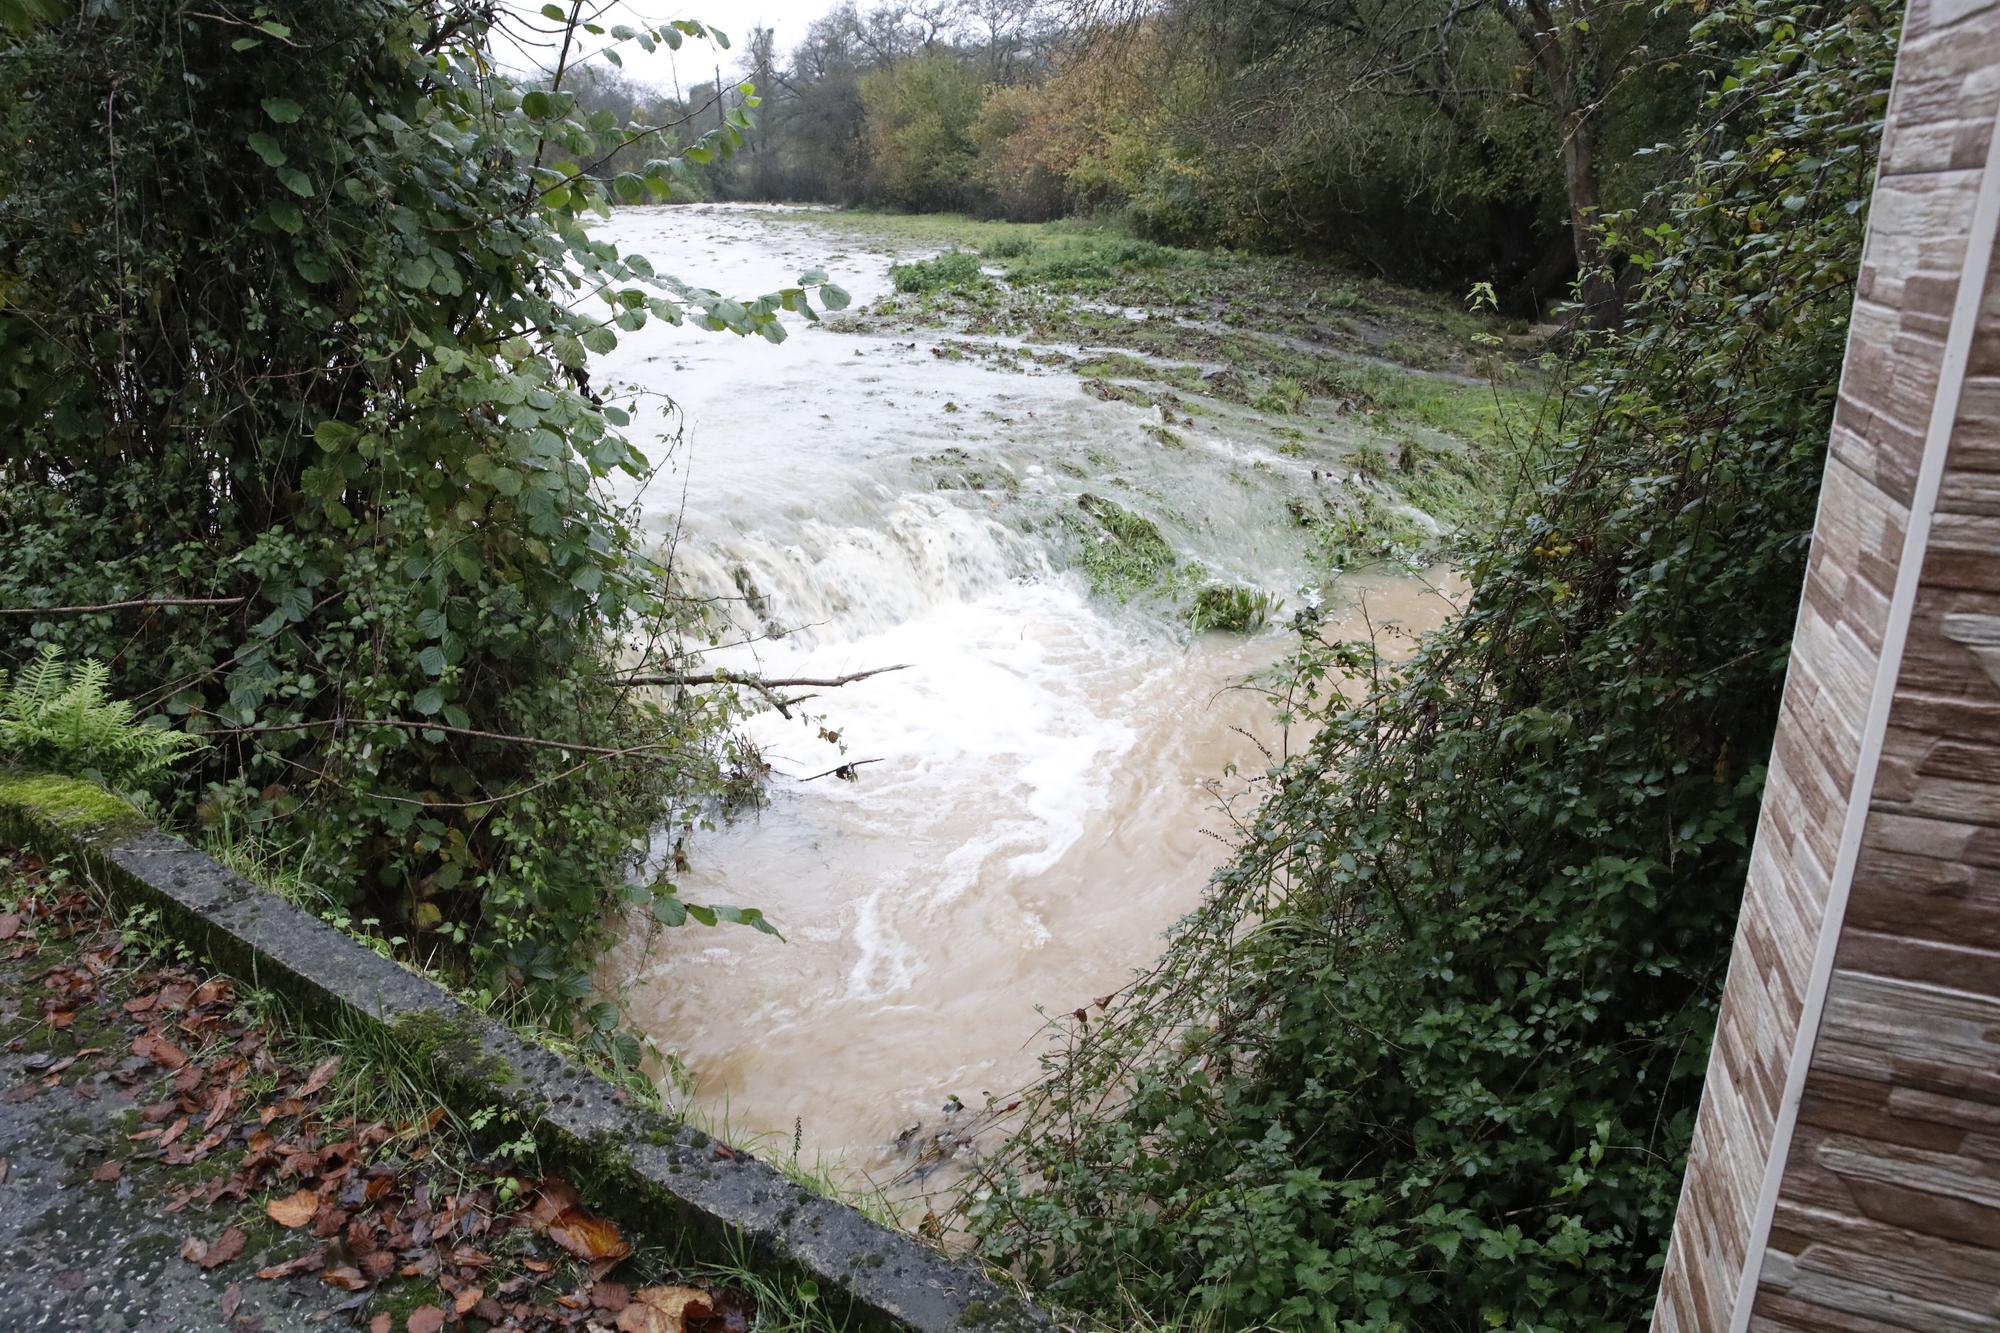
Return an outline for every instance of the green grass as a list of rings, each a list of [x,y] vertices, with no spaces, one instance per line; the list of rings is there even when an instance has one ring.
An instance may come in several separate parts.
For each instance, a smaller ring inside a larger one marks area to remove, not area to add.
[[[968,251],[951,250],[930,259],[891,266],[890,275],[897,291],[909,294],[925,294],[951,287],[969,287],[985,282],[978,255]]]

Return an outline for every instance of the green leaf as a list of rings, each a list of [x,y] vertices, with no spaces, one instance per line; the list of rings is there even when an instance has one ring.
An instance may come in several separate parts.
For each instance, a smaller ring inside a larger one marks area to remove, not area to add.
[[[851,303],[851,297],[845,289],[831,283],[827,283],[820,286],[820,299],[827,310],[836,311],[844,309]]]
[[[646,183],[638,174],[628,172],[617,175],[612,182],[613,191],[621,201],[630,204],[641,202],[646,196]]]
[[[265,132],[260,131],[251,133],[247,137],[248,144],[268,166],[277,167],[284,165],[288,159],[284,149],[273,136]]]
[[[272,20],[266,20],[256,24],[259,28],[270,36],[281,39],[288,39],[291,35],[292,29],[285,24]]]
[[[416,289],[427,289],[435,270],[435,266],[427,256],[415,256],[404,261],[397,268],[396,275],[399,282],[408,287]]]
[[[304,173],[295,168],[283,167],[278,169],[277,174],[282,183],[293,193],[302,197],[311,197],[314,193],[311,181]]]
[[[688,919],[689,914],[687,906],[673,896],[656,896],[651,907],[651,916],[662,925],[676,928],[684,925]]]
[[[447,665],[445,655],[440,647],[434,644],[423,649],[419,656],[419,665],[428,676],[435,677],[441,676]],[[433,712],[437,710],[433,709],[425,711]]]
[[[331,277],[331,268],[321,257],[304,251],[294,252],[293,261],[294,270],[309,283],[323,283]]]
[[[426,687],[415,695],[412,701],[412,707],[418,713],[425,716],[434,715],[441,711],[444,705],[444,696],[438,687]]]
[[[346,448],[359,436],[359,432],[354,426],[341,421],[329,419],[321,422],[314,428],[314,438],[321,448],[330,452]]]
[[[525,95],[522,102],[522,111],[531,118],[537,120],[547,120],[553,116],[553,103],[549,94],[541,90],[534,90]]]
[[[280,124],[289,124],[297,122],[303,114],[303,107],[298,102],[285,98],[266,98],[261,104],[267,116],[273,121]]]
[[[567,22],[567,15],[561,7],[553,3],[543,5],[541,12],[544,17],[556,22]]]
[[[304,228],[304,216],[296,204],[279,200],[268,206],[267,215],[274,225],[284,232],[294,235],[300,234]]]

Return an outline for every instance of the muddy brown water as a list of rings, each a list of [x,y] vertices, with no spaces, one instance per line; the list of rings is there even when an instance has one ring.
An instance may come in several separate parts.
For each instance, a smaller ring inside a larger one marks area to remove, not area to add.
[[[1088,489],[1154,515],[1182,553],[1295,604],[1311,574],[1282,519],[1284,490],[1306,466],[1227,414],[1187,430],[1188,447],[1167,452],[1145,433],[1146,410],[1089,396],[1071,374],[1028,375],[932,355],[936,342],[798,328],[783,346],[662,328],[627,337],[608,367],[612,378],[677,400],[677,418],[658,396],[643,398],[634,438],[663,457],[669,431],[685,432],[646,499],[648,522],[690,585],[728,602],[731,621],[709,663],[779,675],[830,675],[901,662],[909,668],[822,694],[808,719],[761,713],[749,725],[774,770],[768,807],[696,837],[677,881],[686,900],[760,906],[786,935],[784,942],[745,930],[631,931],[601,967],[640,1025],[687,1068],[695,1112],[781,1158],[793,1148],[848,1179],[885,1181],[910,1164],[916,1143],[949,1126],[953,1099],[975,1107],[1033,1077],[1040,1048],[1038,1008],[1063,1013],[1118,987],[1157,953],[1163,932],[1194,904],[1232,839],[1220,801],[1283,743],[1266,696],[1238,687],[1287,651],[1285,634],[1186,636],[1139,611],[1096,598],[1056,557],[1048,520]],[[891,253],[865,250],[852,234],[738,208],[621,210],[605,233],[690,281],[752,295],[823,263],[864,302],[886,294]],[[1451,608],[1435,577],[1350,576],[1329,594],[1349,627],[1430,628]],[[937,456],[989,478],[983,490],[938,488]],[[798,780],[862,758],[854,779]]]

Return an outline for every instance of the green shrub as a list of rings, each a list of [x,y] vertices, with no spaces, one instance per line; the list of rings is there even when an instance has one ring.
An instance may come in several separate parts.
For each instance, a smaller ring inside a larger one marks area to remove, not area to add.
[[[1280,692],[1316,735],[1303,751],[1274,763],[1243,844],[1157,965],[1100,1013],[1078,1014],[1013,1136],[966,1195],[987,1259],[1014,1265],[1053,1299],[1121,1319],[1134,1304],[1159,1316],[1209,1316],[1219,1328],[1435,1333],[1480,1329],[1615,1333],[1645,1326],[1678,1193],[1759,805],[1834,401],[1899,16],[1893,7],[1732,0],[1697,29],[1705,61],[1742,51],[1683,150],[1685,178],[1641,219],[1609,218],[1609,239],[1645,271],[1630,326],[1588,356],[1566,433],[1546,440],[1539,475],[1470,569],[1473,603],[1397,671],[1312,619]],[[1356,676],[1373,686],[1346,703],[1326,686]]]
[[[1197,253],[1165,246],[1141,239],[1092,237],[1055,248],[1043,248],[1009,270],[1010,279],[1020,282],[1058,282],[1095,283],[1110,280],[1122,268],[1158,269],[1193,263]]]
[[[1034,241],[1030,237],[1013,235],[998,237],[987,243],[981,252],[984,257],[991,259],[1004,259],[1021,258],[1033,254],[1036,248]]]
[[[952,250],[930,259],[892,266],[889,274],[898,292],[917,294],[928,293],[947,288],[977,286],[985,283],[978,255],[968,251]]]
[[[365,916],[396,924],[424,958],[555,1011],[587,993],[598,943],[655,826],[697,819],[738,768],[727,695],[661,702],[615,686],[634,642],[670,662],[701,611],[673,596],[616,495],[651,466],[621,433],[629,417],[591,385],[588,359],[654,318],[782,339],[777,311],[846,302],[819,274],[746,306],[674,280],[584,231],[601,203],[665,196],[690,168],[677,156],[603,183],[552,165],[624,143],[636,130],[583,114],[569,93],[515,86],[486,49],[491,10],[466,0],[276,0],[251,23],[153,0],[79,7],[7,45],[0,83],[0,551],[0,606],[70,608],[8,621],[24,631],[0,656],[17,667],[47,644],[110,664],[111,691],[209,741],[172,798],[173,812],[314,850],[313,874]],[[687,149],[706,160],[742,138],[730,123]],[[107,114],[114,116],[116,173],[106,169]],[[673,41],[707,31],[676,22]]]

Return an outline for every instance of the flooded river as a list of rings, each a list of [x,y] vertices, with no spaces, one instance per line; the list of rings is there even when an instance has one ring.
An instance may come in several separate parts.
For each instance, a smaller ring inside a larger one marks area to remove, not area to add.
[[[660,459],[668,430],[685,431],[646,497],[648,524],[692,588],[727,601],[731,625],[705,662],[780,676],[826,676],[905,662],[909,668],[821,694],[809,720],[762,712],[748,726],[773,768],[767,807],[695,838],[680,885],[687,900],[760,906],[788,937],[694,928],[626,941],[604,965],[638,1022],[688,1066],[697,1106],[741,1139],[764,1135],[882,1180],[909,1160],[898,1134],[914,1123],[936,1132],[951,1098],[975,1106],[1034,1075],[1040,1007],[1065,1012],[1117,987],[1156,953],[1162,931],[1193,904],[1228,843],[1214,788],[1233,765],[1264,766],[1250,735],[1279,744],[1265,699],[1235,686],[1284,652],[1284,634],[1197,636],[1091,594],[1062,561],[1050,519],[1090,490],[1152,513],[1185,554],[1296,604],[1309,573],[1275,496],[1296,461],[1232,437],[1226,418],[1187,431],[1187,447],[1166,451],[1145,431],[1150,409],[1088,395],[1072,373],[1027,374],[933,354],[937,343],[798,326],[783,345],[653,326],[607,357],[609,377],[676,400],[643,399],[633,438]],[[887,294],[890,254],[842,231],[732,208],[623,209],[604,233],[687,280],[746,296],[790,283],[804,267],[826,266],[863,304]],[[1348,618],[1433,625],[1449,607],[1416,579],[1350,578],[1340,592]],[[939,456],[1000,484],[939,489]],[[859,759],[855,780],[799,780]]]

